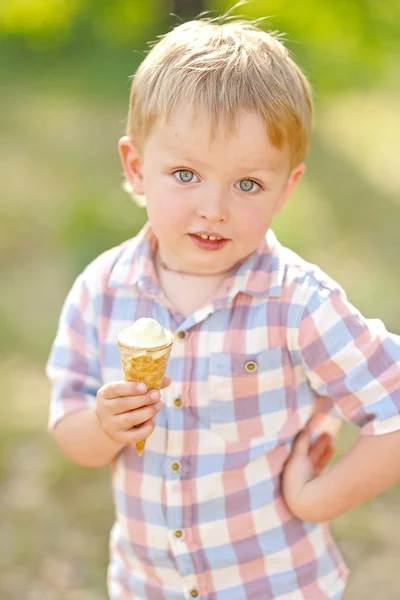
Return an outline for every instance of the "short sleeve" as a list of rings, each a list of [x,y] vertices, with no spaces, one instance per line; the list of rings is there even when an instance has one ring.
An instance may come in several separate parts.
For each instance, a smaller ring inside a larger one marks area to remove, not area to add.
[[[299,349],[308,380],[313,389],[318,395],[330,397],[334,403],[337,411],[346,420],[360,427],[362,434],[386,434],[400,429],[400,337],[388,332],[382,322],[377,319],[366,319],[349,303],[342,289],[330,289],[320,286],[312,295],[307,303],[299,325]]]
[[[64,303],[60,316],[57,333],[47,364],[46,372],[52,384],[49,424],[49,429],[53,429],[57,422],[69,413],[95,406],[96,391],[102,386],[100,371],[96,318],[83,273],[76,280]]]

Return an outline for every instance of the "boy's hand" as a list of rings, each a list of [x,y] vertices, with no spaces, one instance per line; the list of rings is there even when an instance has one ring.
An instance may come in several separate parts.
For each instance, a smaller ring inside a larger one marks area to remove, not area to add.
[[[305,496],[304,491],[308,483],[320,475],[327,465],[334,453],[333,439],[329,434],[325,433],[319,436],[315,442],[311,444],[311,436],[309,428],[306,426],[297,437],[285,466],[283,473],[282,486],[284,498],[291,512],[296,516],[301,518],[301,510],[302,502]]]
[[[160,400],[160,392],[156,390],[147,391],[147,386],[140,382],[130,382],[124,380],[106,384],[98,390],[96,398],[96,414],[102,428],[112,440],[122,445],[134,444],[147,438],[155,428],[156,415],[163,408],[163,404]],[[171,380],[167,377],[163,378],[162,388],[168,387]]]

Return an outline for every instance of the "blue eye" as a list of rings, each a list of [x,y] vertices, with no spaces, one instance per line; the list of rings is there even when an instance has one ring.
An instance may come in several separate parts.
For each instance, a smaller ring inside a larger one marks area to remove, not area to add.
[[[187,183],[193,182],[195,177],[196,177],[194,173],[192,171],[188,170],[179,170],[174,173],[174,174],[180,182]]]
[[[250,179],[244,179],[239,182],[239,184],[240,190],[246,192],[252,192],[256,191],[256,189],[260,187],[256,182]]]

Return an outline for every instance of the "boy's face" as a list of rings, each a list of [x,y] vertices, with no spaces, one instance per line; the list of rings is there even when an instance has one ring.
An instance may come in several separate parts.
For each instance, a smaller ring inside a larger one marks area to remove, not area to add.
[[[222,127],[211,142],[208,118],[200,116],[193,118],[190,112],[184,110],[175,112],[169,122],[155,125],[140,152],[128,137],[121,138],[119,147],[125,174],[135,193],[145,195],[150,224],[158,240],[160,255],[169,267],[195,273],[218,273],[229,269],[257,249],[274,216],[281,208],[306,168],[303,164],[290,171],[288,152],[279,152],[269,142],[264,123],[256,113],[243,112],[239,117],[236,130],[228,136]]]

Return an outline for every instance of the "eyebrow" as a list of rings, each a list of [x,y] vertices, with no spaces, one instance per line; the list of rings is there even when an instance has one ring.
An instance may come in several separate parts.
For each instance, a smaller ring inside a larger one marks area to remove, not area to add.
[[[210,167],[211,165],[199,159],[193,159],[188,156],[179,158],[175,157],[171,159],[178,162],[183,161],[181,162],[186,162],[196,164],[196,163],[205,167]],[[277,170],[274,168],[256,168],[248,166],[241,166],[240,169],[247,172],[274,172]]]
[[[179,158],[177,157],[173,157],[173,160],[175,160],[178,162],[182,161],[183,162],[189,162],[193,164],[197,164],[207,167],[211,166],[209,164],[199,159],[192,159],[192,158],[188,156],[184,156]]]
[[[274,172],[277,170],[274,168],[255,168],[244,166],[245,167],[241,167],[244,171],[251,172]]]

